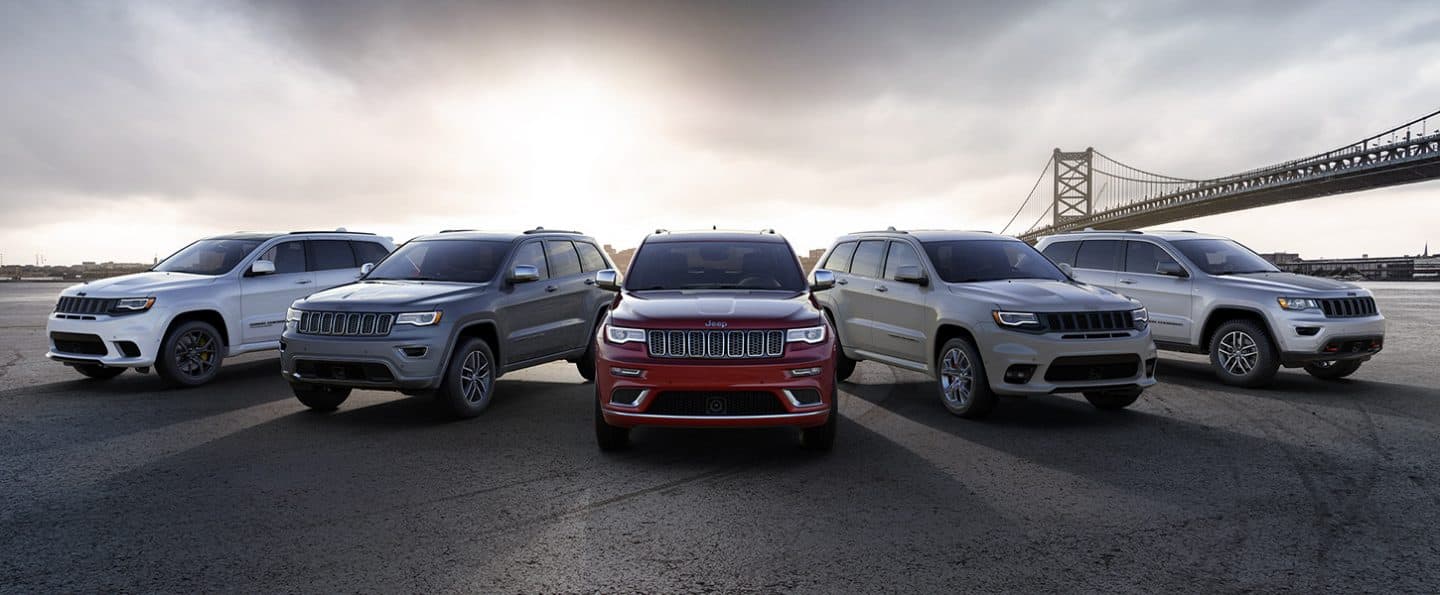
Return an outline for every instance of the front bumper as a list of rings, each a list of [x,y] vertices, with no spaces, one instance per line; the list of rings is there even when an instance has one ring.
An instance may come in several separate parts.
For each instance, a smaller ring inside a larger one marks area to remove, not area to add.
[[[289,382],[393,390],[424,390],[438,386],[448,362],[446,337],[420,329],[405,329],[382,337],[343,337],[307,335],[288,330],[283,334],[281,344],[281,374]],[[421,350],[425,353],[419,356],[412,355]]]
[[[824,425],[832,414],[835,395],[835,347],[832,339],[822,344],[799,347],[792,343],[784,357],[758,360],[652,359],[634,344],[619,346],[600,340],[596,350],[596,387],[603,417],[607,424],[620,427],[657,426],[682,427],[787,427],[807,428]],[[728,392],[769,393],[781,405],[776,410],[761,414],[718,412],[711,414],[683,414],[657,413],[651,410],[666,391],[715,393],[722,398]],[[639,392],[638,399],[631,403],[611,403],[611,396],[617,391]],[[818,391],[818,402],[805,403],[795,397],[801,391]],[[790,371],[820,367],[819,373],[808,376],[793,376]],[[639,377],[617,375],[616,368],[641,371]]]
[[[1061,339],[1061,333],[1032,334],[993,327],[981,330],[977,336],[986,374],[991,388],[997,394],[1020,396],[1124,388],[1146,388],[1157,383],[1154,374],[1157,352],[1148,330],[1130,333],[1131,336],[1101,339]],[[1102,358],[1132,355],[1140,359],[1135,374],[1122,377],[1108,377],[1092,380],[1047,380],[1053,362],[1061,358]],[[1005,374],[1013,366],[1035,366],[1026,382],[1008,382]]]
[[[68,364],[92,364],[113,367],[148,367],[154,365],[165,329],[167,317],[163,312],[154,310],[141,313],[113,316],[99,314],[83,316],[51,313],[45,330],[50,347],[46,354],[47,359]],[[66,335],[75,335],[78,341],[55,340]],[[81,351],[74,348],[77,343],[95,347]]]
[[[1300,312],[1282,311],[1271,316],[1283,365],[1294,367],[1313,361],[1338,360],[1367,360],[1382,350],[1385,331],[1385,318],[1380,315],[1358,318],[1328,318],[1318,312]]]

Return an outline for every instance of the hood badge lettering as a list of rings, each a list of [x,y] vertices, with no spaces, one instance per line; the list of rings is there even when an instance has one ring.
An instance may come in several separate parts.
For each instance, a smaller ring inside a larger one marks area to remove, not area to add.
[[[728,322],[722,321],[710,320],[705,323],[706,328],[724,328],[728,327]]]

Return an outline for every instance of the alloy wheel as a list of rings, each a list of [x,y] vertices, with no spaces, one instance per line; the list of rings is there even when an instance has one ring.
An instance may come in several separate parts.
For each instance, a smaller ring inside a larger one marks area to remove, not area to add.
[[[1254,339],[1248,333],[1241,331],[1232,331],[1223,336],[1218,347],[1219,360],[1222,367],[1229,373],[1239,376],[1247,374],[1257,366],[1259,358],[1259,349]]]
[[[463,396],[468,403],[481,403],[491,391],[493,379],[491,365],[487,357],[481,352],[477,350],[467,354],[462,364],[460,374],[460,382]]]
[[[212,334],[196,328],[184,334],[175,343],[173,356],[175,359],[176,369],[184,375],[194,378],[204,377],[212,372],[216,366],[217,354],[217,340]]]
[[[975,372],[972,362],[964,351],[958,348],[952,348],[945,352],[941,360],[941,367],[940,380],[944,399],[955,408],[962,408],[967,406],[973,393]]]

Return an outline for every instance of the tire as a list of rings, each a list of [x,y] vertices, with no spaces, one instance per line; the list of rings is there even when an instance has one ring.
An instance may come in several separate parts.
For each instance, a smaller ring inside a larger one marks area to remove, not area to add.
[[[308,408],[318,411],[334,411],[346,400],[352,391],[351,387],[343,387],[317,384],[293,383],[291,387],[293,393],[298,400]]]
[[[1096,408],[1102,410],[1117,410],[1125,408],[1137,401],[1144,391],[1138,387],[1105,391],[1091,391],[1083,393],[1085,398]]]
[[[93,364],[78,364],[71,367],[76,371],[82,375],[92,379],[105,380],[111,379],[123,373],[127,369],[122,367],[112,367]]]
[[[461,340],[452,354],[440,387],[435,393],[436,400],[445,410],[458,418],[472,418],[481,414],[489,405],[493,396],[497,369],[494,363],[493,351],[484,340],[477,338],[467,338]]]
[[[575,363],[579,375],[588,383],[594,382],[596,376],[595,349],[593,340],[586,352]]]
[[[1359,369],[1363,362],[1359,360],[1337,361],[1333,360],[1309,362],[1304,365],[1304,370],[1314,377],[1326,380],[1336,380],[1347,377]]]
[[[980,419],[990,414],[998,399],[991,389],[978,351],[970,341],[958,337],[948,341],[944,344],[936,361],[936,387],[942,403],[951,414],[968,419]]]
[[[598,386],[594,396],[594,425],[597,444],[601,451],[610,452],[626,448],[629,443],[629,428],[612,426],[605,422],[600,404],[600,396]]]
[[[825,317],[835,335],[836,341],[836,373],[837,381],[846,381],[854,372],[857,362],[845,356],[838,331],[838,327],[830,314],[826,312]]]
[[[1279,368],[1279,362],[1272,339],[1261,325],[1251,320],[1231,320],[1220,325],[1212,335],[1210,341],[1210,357],[1213,368],[1222,382],[1234,386],[1254,388],[1270,384]]]
[[[801,431],[801,444],[804,449],[825,452],[832,450],[837,433],[839,416],[838,405],[839,396],[834,383],[830,386],[831,398],[831,404],[828,418],[825,424],[816,427],[806,428]]]
[[[192,387],[202,385],[214,379],[222,363],[225,349],[221,336],[214,326],[206,322],[196,320],[183,323],[171,329],[162,341],[155,365],[158,375],[167,383],[175,387]]]

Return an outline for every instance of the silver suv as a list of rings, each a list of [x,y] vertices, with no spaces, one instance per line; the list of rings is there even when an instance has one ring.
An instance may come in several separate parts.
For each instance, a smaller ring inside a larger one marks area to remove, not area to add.
[[[938,231],[859,232],[839,238],[826,254],[815,272],[830,271],[835,277],[834,289],[815,296],[836,331],[842,347],[837,369],[841,381],[850,376],[857,360],[871,360],[933,376],[941,402],[953,415],[980,418],[993,408],[997,395],[1031,395],[1080,391],[1098,409],[1118,409],[1132,404],[1155,380],[1156,349],[1149,336],[1147,311],[1138,303],[1105,289],[1075,282],[1030,246],[1013,238],[982,232]]]
[[[1282,272],[1243,245],[1223,237],[1187,232],[1084,231],[1040,238],[1037,247],[1054,262],[1071,267],[1077,280],[1114,290],[1141,301],[1149,309],[1154,340],[1161,349],[1208,354],[1219,379],[1236,386],[1261,386],[1271,381],[1279,366],[1302,367],[1313,376],[1330,380],[1350,375],[1383,347],[1385,323],[1370,291],[1349,283]]]

